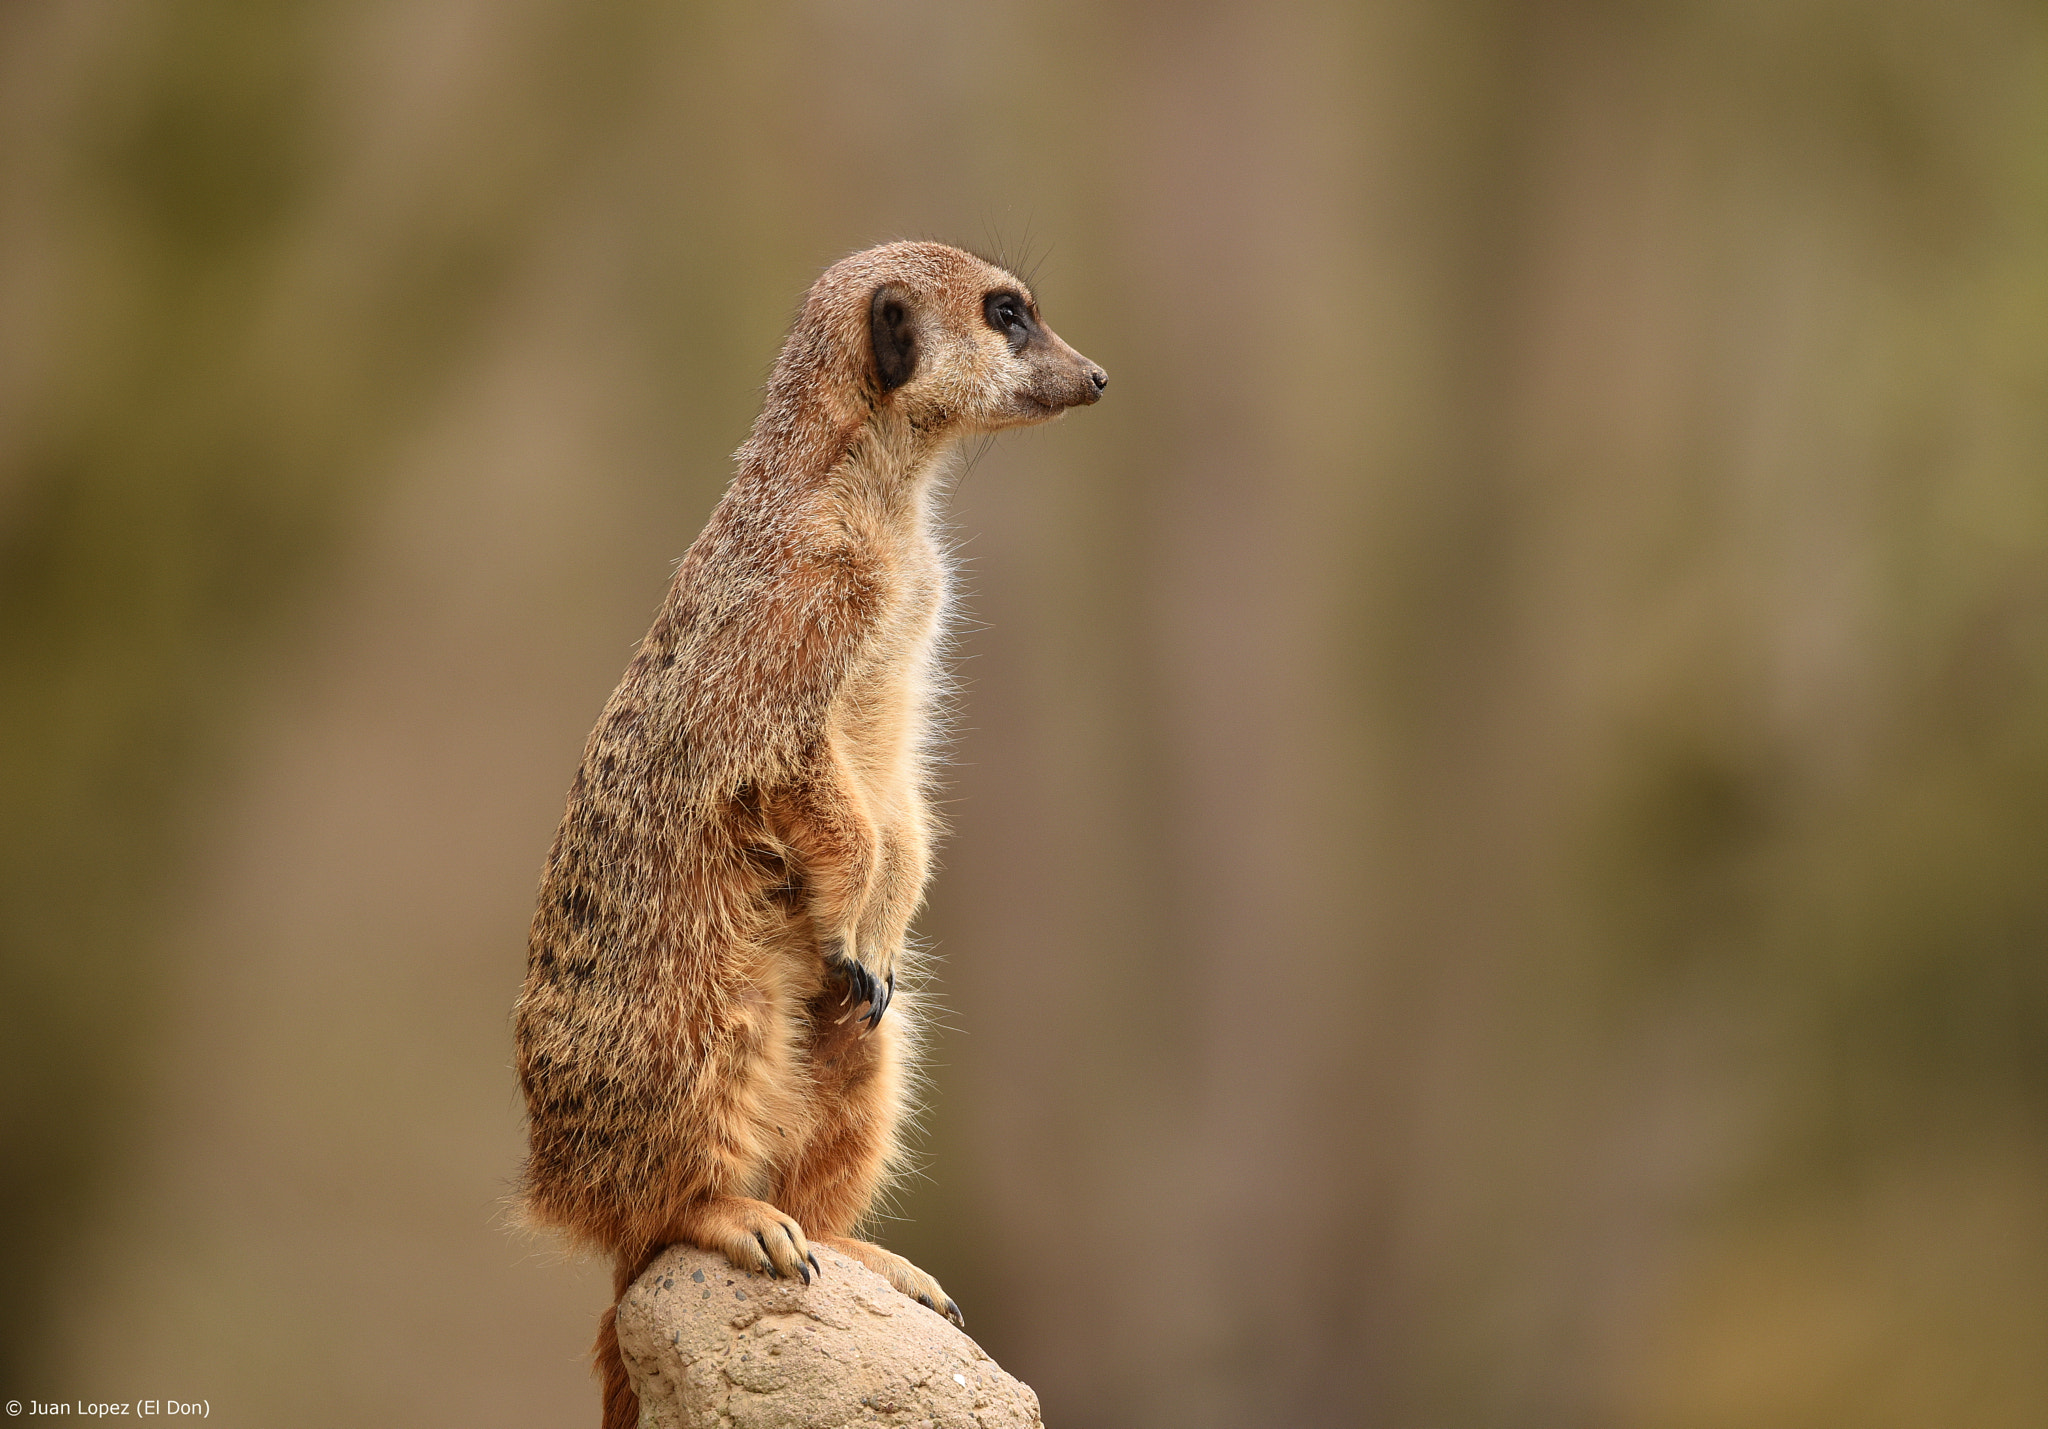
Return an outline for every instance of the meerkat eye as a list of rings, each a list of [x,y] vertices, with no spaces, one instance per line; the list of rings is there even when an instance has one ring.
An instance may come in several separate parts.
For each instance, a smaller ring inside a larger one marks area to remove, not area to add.
[[[1013,352],[1022,350],[1031,335],[1031,323],[1021,297],[1012,291],[997,291],[985,297],[984,308],[985,319],[990,327],[1006,337]]]

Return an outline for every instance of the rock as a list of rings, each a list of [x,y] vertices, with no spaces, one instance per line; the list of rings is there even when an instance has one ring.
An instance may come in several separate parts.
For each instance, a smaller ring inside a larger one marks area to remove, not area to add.
[[[679,1246],[663,1252],[618,1304],[617,1339],[642,1405],[641,1429],[822,1429],[873,1424],[918,1429],[1040,1429],[1040,1408],[1032,1389],[1011,1377],[948,1320],[896,1291],[867,1268],[823,1246],[815,1248],[822,1270],[810,1286],[738,1270],[720,1255]]]

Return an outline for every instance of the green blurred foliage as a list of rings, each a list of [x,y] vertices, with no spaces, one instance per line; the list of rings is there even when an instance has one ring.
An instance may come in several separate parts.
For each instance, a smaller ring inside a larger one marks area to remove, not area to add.
[[[0,746],[9,814],[0,865],[6,947],[0,966],[6,1160],[0,1207],[11,1279],[0,1340],[14,1357],[41,1348],[36,1312],[109,1167],[108,1146],[133,1101],[124,1094],[149,1065],[149,1001],[162,987],[146,929],[175,857],[182,793],[203,766],[220,684],[332,526],[335,474],[292,461],[291,438],[258,420],[261,378],[247,370],[246,346],[265,250],[314,178],[304,139],[305,38],[291,17],[210,6],[163,34],[116,114],[98,113],[51,177],[77,218],[67,259],[92,272],[41,334],[36,382],[50,397],[11,440],[0,550]],[[31,1360],[9,1358],[0,1371],[19,1384]]]
[[[57,134],[13,127],[35,211],[16,228],[13,335],[21,386],[39,400],[9,437],[0,502],[0,776],[9,812],[0,859],[1,1140],[0,1233],[12,1283],[0,1304],[0,1377],[17,1384],[47,1350],[39,1321],[82,1223],[107,1210],[103,1183],[121,1167],[116,1147],[135,1132],[135,1089],[153,1066],[163,950],[152,932],[175,880],[205,854],[189,845],[194,786],[230,765],[251,673],[291,658],[295,621],[365,499],[378,455],[426,408],[498,287],[519,235],[505,221],[545,180],[546,146],[434,213],[436,227],[392,215],[397,232],[353,255],[352,290],[315,292],[293,271],[340,166],[319,108],[334,14],[322,6],[206,3],[115,20],[57,7],[23,7],[6,21],[13,69]],[[91,92],[37,96],[27,71],[82,41],[96,50]],[[547,123],[574,135],[603,119],[600,87],[571,81]]]

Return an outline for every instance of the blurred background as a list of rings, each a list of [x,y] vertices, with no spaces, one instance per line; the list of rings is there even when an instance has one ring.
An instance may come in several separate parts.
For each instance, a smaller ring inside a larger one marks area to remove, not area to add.
[[[1050,323],[1115,379],[1102,406],[1000,441],[958,484],[966,688],[948,794],[954,830],[921,927],[942,961],[925,1160],[882,1237],[936,1273],[1058,1429],[1122,1426],[2040,1426],[2048,1413],[2048,11],[2020,0],[1072,4],[401,0],[136,6],[13,0],[0,26],[0,1395],[207,1400],[223,1425],[594,1424],[587,1355],[607,1276],[502,1224],[523,1140],[508,1030],[536,879],[585,735],[719,491],[802,290],[842,253],[904,235],[1002,251],[1032,276]]]

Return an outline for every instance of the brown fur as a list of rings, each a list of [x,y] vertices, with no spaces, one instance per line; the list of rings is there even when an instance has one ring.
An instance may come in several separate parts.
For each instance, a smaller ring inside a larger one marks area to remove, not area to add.
[[[531,1133],[523,1201],[528,1216],[612,1257],[619,1295],[662,1247],[679,1241],[722,1252],[740,1269],[810,1278],[813,1242],[829,1244],[877,1270],[903,1292],[959,1318],[939,1284],[902,1258],[851,1236],[897,1160],[915,1007],[888,999],[928,873],[935,822],[924,793],[948,572],[932,531],[936,480],[959,437],[1045,419],[1099,396],[1103,374],[1039,323],[1026,286],[1007,272],[943,245],[902,242],[847,257],[817,280],[782,351],[732,485],[682,562],[653,626],[592,732],[544,873],[515,1033]],[[607,1311],[597,1349],[607,1426],[630,1426],[638,1412]]]

